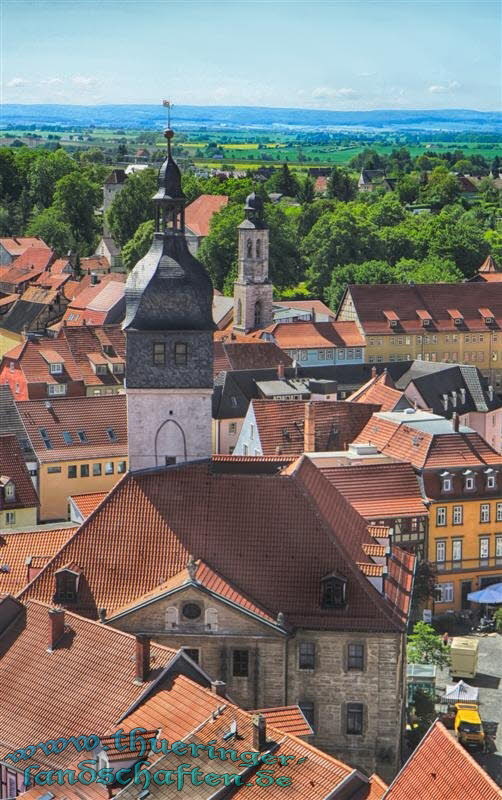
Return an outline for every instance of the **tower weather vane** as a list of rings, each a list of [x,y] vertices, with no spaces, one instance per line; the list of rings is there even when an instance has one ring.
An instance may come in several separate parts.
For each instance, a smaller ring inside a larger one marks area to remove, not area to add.
[[[166,107],[168,111],[168,127],[170,128],[171,109],[173,108],[173,103],[169,100],[163,100],[162,103],[163,107]]]

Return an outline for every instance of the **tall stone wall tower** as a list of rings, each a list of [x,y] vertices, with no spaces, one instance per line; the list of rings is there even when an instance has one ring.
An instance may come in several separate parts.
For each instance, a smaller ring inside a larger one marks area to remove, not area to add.
[[[234,285],[234,330],[246,333],[252,330],[270,325],[273,320],[273,309],[272,304],[273,288],[268,275],[269,243],[269,232],[263,217],[263,200],[253,192],[247,197],[245,207],[245,219],[238,227],[238,275]]]
[[[185,236],[184,217],[185,199],[181,186],[181,174],[171,155],[171,139],[174,134],[169,128],[166,132],[168,155],[158,174],[158,189],[153,199],[155,206],[155,232],[150,250],[136,265],[128,277],[125,290],[126,316],[123,325],[126,335],[126,386],[128,423],[129,465],[131,471],[209,457],[211,453],[211,443],[213,368],[213,350],[212,283],[202,264],[190,253]]]

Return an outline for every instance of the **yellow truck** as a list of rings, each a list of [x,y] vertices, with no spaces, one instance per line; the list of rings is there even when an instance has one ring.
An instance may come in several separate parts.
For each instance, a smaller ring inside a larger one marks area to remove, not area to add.
[[[479,715],[477,704],[461,703],[455,704],[456,714],[454,724],[455,733],[459,742],[467,748],[480,749],[484,749],[485,737],[481,719]]]
[[[477,669],[479,639],[467,637],[454,637],[451,642],[450,655],[450,674],[456,678],[472,678],[476,675]]]

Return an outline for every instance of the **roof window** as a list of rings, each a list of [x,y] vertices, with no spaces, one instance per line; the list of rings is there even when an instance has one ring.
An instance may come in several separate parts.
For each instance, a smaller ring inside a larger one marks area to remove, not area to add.
[[[64,442],[69,445],[73,444],[72,434],[68,431],[64,431],[62,435],[63,435]]]
[[[49,436],[47,429],[43,428],[40,428],[39,431],[41,437],[43,441],[46,448],[47,449],[53,449],[53,445]]]
[[[330,575],[322,579],[321,584],[321,607],[326,609],[335,608],[343,608],[346,603],[346,588],[347,580],[343,577],[334,575]]]
[[[116,433],[114,429],[112,428],[107,428],[106,431],[108,437],[111,442],[117,442],[118,438]]]

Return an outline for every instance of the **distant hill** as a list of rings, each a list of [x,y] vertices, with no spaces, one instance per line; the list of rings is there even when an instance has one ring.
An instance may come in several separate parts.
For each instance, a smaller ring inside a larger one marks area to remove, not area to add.
[[[260,128],[264,127],[310,129],[343,129],[347,127],[362,129],[411,130],[501,130],[502,114],[495,112],[483,112],[468,110],[438,110],[424,111],[402,110],[348,111],[330,111],[303,109],[232,106],[181,106],[175,106],[174,113],[175,126],[179,129],[207,127],[212,129],[226,127]],[[161,129],[166,123],[167,114],[160,105],[102,105],[94,106],[42,104],[38,105],[6,104],[2,106],[1,127],[49,124],[88,127],[92,125],[99,127],[146,129]]]

